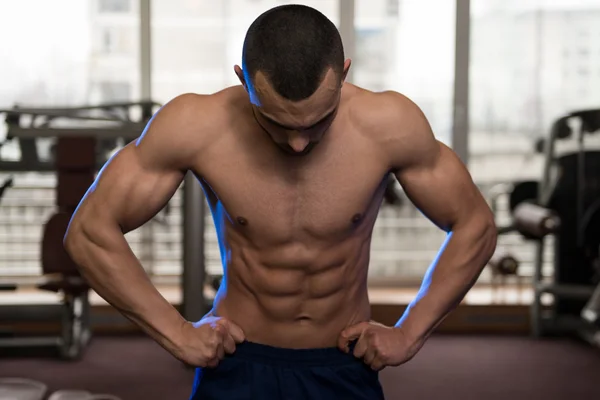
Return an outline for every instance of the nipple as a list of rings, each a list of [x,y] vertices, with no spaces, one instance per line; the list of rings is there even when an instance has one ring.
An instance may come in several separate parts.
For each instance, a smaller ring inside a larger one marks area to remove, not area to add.
[[[352,223],[356,224],[360,222],[361,221],[363,217],[362,214],[358,213],[352,217]]]

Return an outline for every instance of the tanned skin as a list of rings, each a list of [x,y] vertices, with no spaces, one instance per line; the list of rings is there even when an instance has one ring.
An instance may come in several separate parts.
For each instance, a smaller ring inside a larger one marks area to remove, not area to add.
[[[94,290],[177,358],[194,366],[214,366],[244,340],[285,348],[318,348],[336,346],[346,351],[350,340],[359,339],[353,353],[376,370],[408,361],[418,351],[432,331],[466,294],[495,250],[496,236],[492,213],[458,157],[435,138],[424,115],[414,103],[397,92],[374,93],[349,84],[329,69],[319,89],[308,99],[294,103],[279,97],[259,71],[250,86],[239,67],[235,67],[242,84],[211,95],[184,94],[172,100],[156,114],[138,140],[124,147],[107,164],[82,201],[70,225],[64,244]],[[224,251],[224,281],[210,313],[199,322],[189,323],[157,291],[127,244],[124,234],[144,224],[165,206],[189,170],[195,174],[207,194]],[[372,232],[389,174],[394,173],[412,202],[435,224],[450,233],[438,258],[430,267],[417,298],[393,328],[371,322],[367,280]],[[351,64],[345,61],[344,76]]]

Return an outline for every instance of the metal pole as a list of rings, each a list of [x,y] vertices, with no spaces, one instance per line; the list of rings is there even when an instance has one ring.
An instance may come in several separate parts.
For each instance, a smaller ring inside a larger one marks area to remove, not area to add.
[[[207,305],[204,298],[205,268],[204,245],[204,225],[205,203],[202,188],[194,175],[189,171],[184,179],[183,194],[183,268],[181,287],[182,291],[182,314],[188,321],[199,321],[207,311]]]
[[[536,120],[535,134],[542,137],[543,131],[543,108],[542,103],[543,99],[542,94],[543,77],[542,73],[543,63],[543,11],[540,6],[535,13],[535,27],[536,31],[535,36],[535,48],[534,75],[533,79],[535,98],[535,122]]]
[[[150,101],[152,96],[152,71],[151,20],[151,0],[140,0],[140,73],[141,99],[145,101]]]
[[[543,334],[543,319],[541,298],[542,294],[540,287],[542,281],[543,255],[545,246],[544,245],[545,241],[542,237],[535,245],[536,251],[533,276],[533,283],[534,297],[530,308],[531,330],[533,337],[538,338]]]
[[[339,14],[339,31],[344,47],[345,58],[353,59],[355,54],[355,48],[356,44],[355,37],[355,0],[338,0]],[[352,83],[353,81],[353,68],[350,68],[345,81]]]
[[[453,105],[453,113],[452,148],[465,164],[468,164],[469,154],[469,86],[470,48],[470,0],[456,0],[455,44],[454,96]]]

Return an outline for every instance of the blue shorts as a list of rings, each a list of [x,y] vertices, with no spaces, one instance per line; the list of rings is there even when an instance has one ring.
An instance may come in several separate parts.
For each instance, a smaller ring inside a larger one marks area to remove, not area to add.
[[[353,400],[375,400],[384,399],[382,388],[379,381],[378,373],[351,354],[347,354],[335,348],[315,349],[284,349],[248,342],[237,345],[235,354],[226,356],[216,368],[197,368],[191,400],[332,400],[336,399]]]

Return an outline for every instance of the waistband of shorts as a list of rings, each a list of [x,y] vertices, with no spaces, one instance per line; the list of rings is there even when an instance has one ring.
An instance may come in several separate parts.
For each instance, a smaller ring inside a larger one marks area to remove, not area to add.
[[[270,364],[291,367],[329,366],[340,365],[354,364],[362,361],[355,358],[352,354],[353,345],[349,353],[344,353],[336,347],[308,349],[295,349],[274,347],[247,341],[236,346],[236,350],[232,357],[259,363]]]

